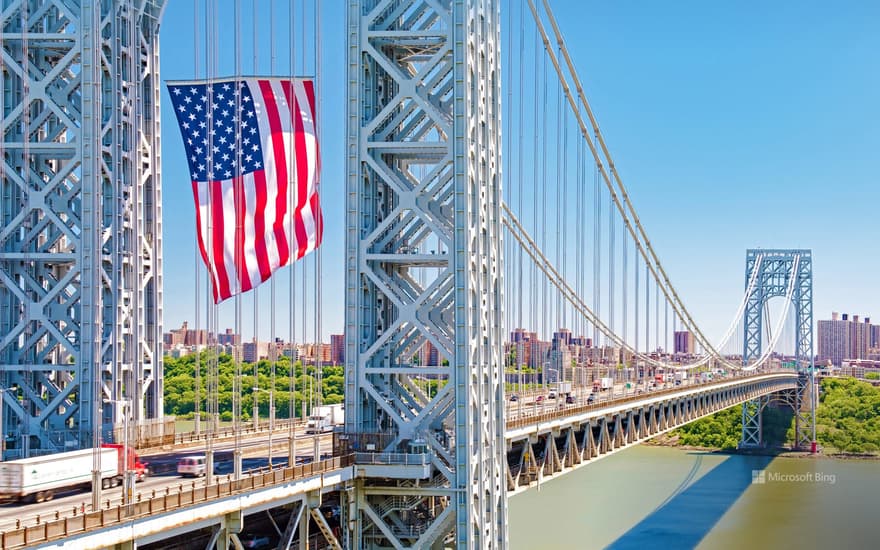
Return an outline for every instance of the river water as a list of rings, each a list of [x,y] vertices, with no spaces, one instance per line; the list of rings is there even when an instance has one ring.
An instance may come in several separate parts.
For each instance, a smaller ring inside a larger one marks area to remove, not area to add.
[[[802,548],[880,548],[880,461],[843,460],[826,458],[782,458],[730,455],[640,445],[605,458],[509,499],[509,537],[511,550],[542,549],[585,549],[609,547],[613,549],[678,548],[725,549]]]

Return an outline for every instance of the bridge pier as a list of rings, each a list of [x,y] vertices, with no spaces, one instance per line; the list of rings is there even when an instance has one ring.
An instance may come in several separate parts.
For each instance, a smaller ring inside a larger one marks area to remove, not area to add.
[[[763,433],[762,412],[768,401],[764,395],[755,399],[743,403],[742,408],[742,433],[739,448],[758,448],[763,447]]]

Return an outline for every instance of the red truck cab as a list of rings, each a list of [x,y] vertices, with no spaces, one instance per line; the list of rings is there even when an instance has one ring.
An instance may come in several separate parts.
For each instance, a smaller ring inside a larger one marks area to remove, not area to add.
[[[114,443],[103,443],[102,448],[112,448],[116,449],[119,463],[118,470],[121,476],[127,469],[135,472],[135,479],[139,482],[145,480],[148,474],[148,465],[140,461],[134,449],[130,448],[128,450],[127,465],[124,456],[125,449],[122,444]]]

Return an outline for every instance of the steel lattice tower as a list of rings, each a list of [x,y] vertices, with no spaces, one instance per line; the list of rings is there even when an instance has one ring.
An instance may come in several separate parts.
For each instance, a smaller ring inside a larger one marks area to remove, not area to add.
[[[796,318],[795,342],[796,366],[800,374],[797,388],[791,395],[767,396],[744,403],[742,409],[742,430],[741,447],[763,446],[761,416],[764,407],[773,399],[779,399],[794,408],[796,443],[798,448],[807,448],[815,438],[813,433],[815,406],[813,350],[812,273],[811,250],[774,250],[748,249],[746,260],[746,287],[747,291],[754,272],[758,270],[754,287],[748,296],[744,316],[743,366],[762,355],[762,336],[764,328],[764,306],[769,299],[775,297],[787,297],[790,279],[795,277],[791,302]]]
[[[500,100],[499,6],[495,0],[350,0],[348,4],[348,147],[346,265],[346,431],[361,462],[388,464],[383,468],[364,468],[366,478],[356,483],[347,507],[349,547],[442,547],[445,540],[459,548],[501,548],[506,546],[506,503],[502,361],[501,113]]]
[[[2,140],[2,196],[0,200],[0,383],[4,389],[17,384],[19,391],[3,391],[3,432],[11,435],[9,457],[91,446],[97,422],[105,428],[121,419],[123,399],[132,399],[135,422],[162,416],[161,282],[161,217],[158,29],[165,1],[1,0],[0,25],[3,61],[0,136]]]

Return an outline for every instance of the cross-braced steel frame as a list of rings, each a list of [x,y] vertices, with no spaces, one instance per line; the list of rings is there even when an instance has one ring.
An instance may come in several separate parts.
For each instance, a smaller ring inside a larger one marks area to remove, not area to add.
[[[4,434],[9,434],[10,457],[90,446],[96,429],[120,421],[125,400],[131,400],[135,421],[162,416],[161,297],[161,218],[158,29],[165,1],[2,0],[0,14],[2,64],[0,198],[0,383],[4,389],[17,385],[18,391],[2,391]]]
[[[369,477],[356,485],[347,507],[349,547],[442,547],[445,541],[459,548],[500,548],[506,545],[506,487],[504,481],[504,443],[502,362],[501,111],[500,107],[499,6],[495,0],[350,0],[348,4],[348,146],[346,267],[346,426],[360,461],[387,464],[383,476]],[[414,479],[406,464],[429,462],[429,479]],[[438,360],[428,365],[419,352],[429,345],[437,350]]]
[[[762,355],[762,337],[764,326],[764,307],[768,299],[775,297],[786,297],[790,284],[794,284],[791,300],[796,318],[795,343],[795,353],[796,367],[800,375],[797,388],[792,395],[777,396],[777,400],[794,408],[796,443],[797,448],[807,448],[815,439],[814,434],[816,397],[813,358],[812,267],[811,251],[792,249],[772,250],[748,249],[746,260],[746,286],[747,292],[754,271],[758,270],[755,284],[747,299],[744,315],[744,333],[743,366]],[[770,395],[743,403],[741,447],[759,447],[763,445],[761,415],[767,404],[773,400]]]

